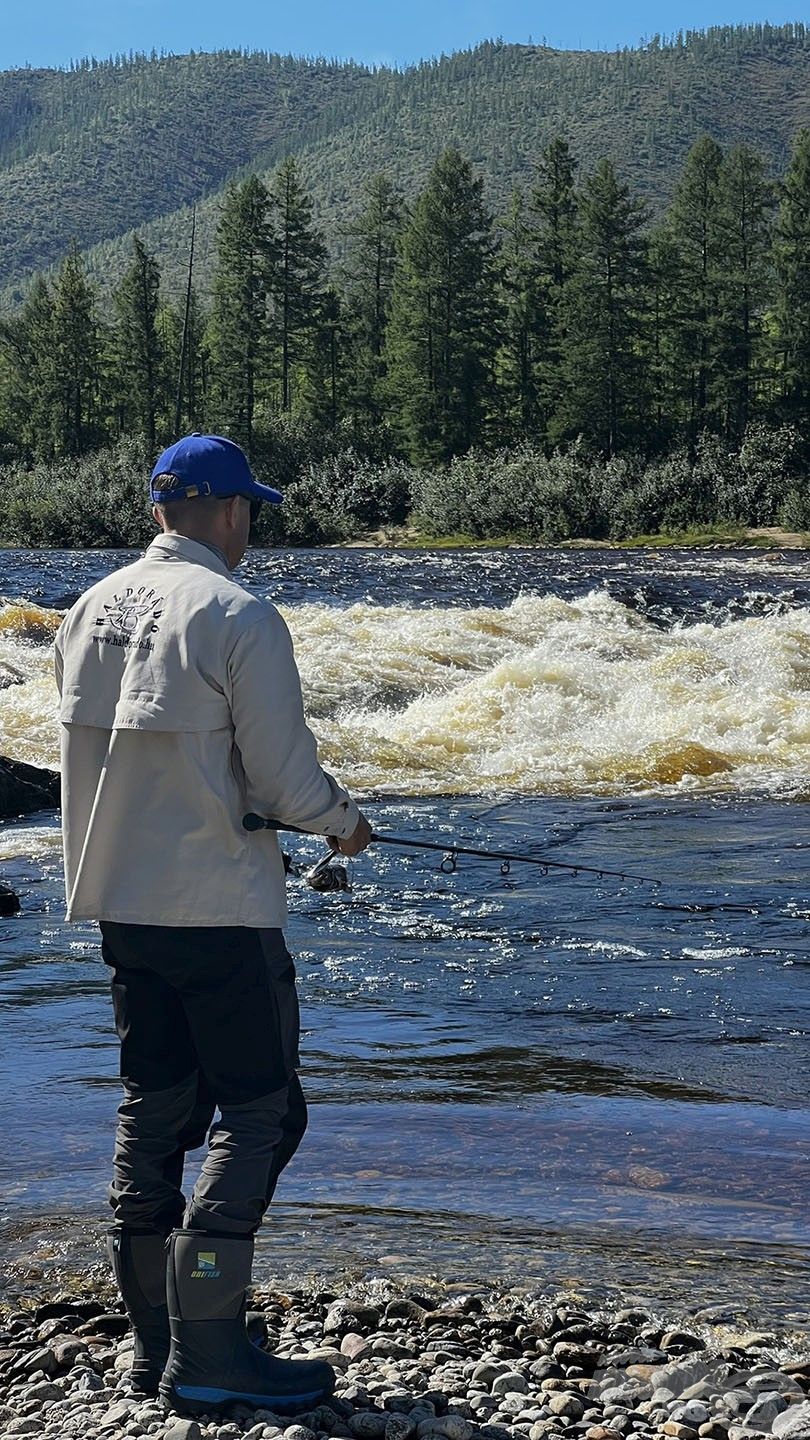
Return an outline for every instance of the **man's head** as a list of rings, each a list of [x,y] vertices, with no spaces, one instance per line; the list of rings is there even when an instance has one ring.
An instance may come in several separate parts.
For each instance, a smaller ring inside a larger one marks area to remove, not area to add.
[[[244,452],[234,442],[219,436],[192,434],[180,440],[163,452],[153,468],[150,487],[154,518],[166,533],[176,533],[213,544],[223,551],[230,567],[235,568],[247,548],[251,519],[255,519],[262,501],[279,504],[283,498],[278,491],[255,480]]]

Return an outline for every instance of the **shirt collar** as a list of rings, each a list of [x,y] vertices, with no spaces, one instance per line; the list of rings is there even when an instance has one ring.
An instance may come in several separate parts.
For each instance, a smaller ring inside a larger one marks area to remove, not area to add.
[[[157,553],[178,557],[203,566],[230,579],[233,575],[222,551],[214,545],[174,533],[168,534],[164,533],[156,537],[148,547],[147,554]]]

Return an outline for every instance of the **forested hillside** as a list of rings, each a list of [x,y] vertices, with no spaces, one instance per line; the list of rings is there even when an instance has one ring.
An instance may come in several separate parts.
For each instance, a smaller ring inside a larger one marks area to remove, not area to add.
[[[793,25],[722,28],[618,53],[558,52],[539,47],[490,43],[401,72],[238,52],[83,63],[69,72],[13,71],[0,75],[0,283],[6,307],[20,301],[32,273],[62,259],[73,240],[86,253],[90,275],[106,286],[119,280],[131,254],[131,232],[136,228],[159,260],[167,292],[178,292],[188,243],[188,205],[198,205],[198,283],[204,295],[215,264],[213,237],[225,184],[249,170],[266,175],[284,155],[295,154],[331,253],[341,255],[364,182],[373,172],[387,172],[409,197],[418,192],[443,147],[458,144],[484,178],[485,201],[496,213],[505,209],[513,185],[532,186],[538,154],[554,135],[564,135],[584,170],[608,157],[656,214],[668,203],[685,156],[699,136],[708,132],[724,146],[749,145],[761,153],[773,175],[783,169],[796,131],[810,124],[810,29]]]

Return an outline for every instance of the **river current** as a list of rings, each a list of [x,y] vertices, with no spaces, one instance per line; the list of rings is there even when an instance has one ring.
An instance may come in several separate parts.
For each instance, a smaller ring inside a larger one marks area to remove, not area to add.
[[[806,1330],[810,1298],[810,863],[810,575],[805,553],[510,550],[424,553],[350,550],[249,553],[241,578],[280,605],[293,633],[309,713],[325,762],[362,797],[378,831],[511,849],[658,878],[652,884],[466,860],[448,875],[436,855],[378,847],[351,865],[351,892],[320,895],[292,879],[290,945],[297,955],[303,1016],[303,1079],[311,1104],[311,1131],[281,1184],[261,1245],[267,1274],[434,1275],[452,1283],[502,1282],[636,1296],[684,1312],[719,1302],[751,1324]],[[0,1080],[4,1094],[2,1222],[12,1290],[37,1268],[55,1273],[100,1256],[117,1082],[109,1000],[94,927],[63,924],[58,816],[47,814],[0,827],[0,878],[20,891],[23,915],[0,921]],[[0,552],[0,754],[51,765],[59,754],[50,648],[62,612],[85,586],[131,558],[123,553]],[[296,859],[316,859],[317,841],[290,840]]]

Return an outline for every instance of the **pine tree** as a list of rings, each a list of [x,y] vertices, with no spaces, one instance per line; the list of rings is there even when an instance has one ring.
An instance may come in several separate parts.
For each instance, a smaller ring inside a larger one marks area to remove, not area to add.
[[[101,387],[99,330],[95,314],[95,297],[87,278],[75,244],[62,264],[54,290],[52,336],[52,349],[55,378],[55,403],[52,413],[52,429],[54,450],[57,455],[80,455],[100,439],[100,391]]]
[[[296,367],[304,365],[315,335],[326,282],[326,249],[313,221],[312,202],[302,183],[297,163],[291,156],[278,167],[270,186],[270,201],[275,237],[276,257],[271,274],[272,312],[271,333],[279,384],[280,406],[285,411],[291,410],[293,399],[293,378]]]
[[[776,230],[775,254],[778,285],[776,307],[777,341],[781,362],[782,407],[785,414],[795,422],[805,436],[810,435],[810,129],[802,129],[797,136],[790,164],[783,180]]]
[[[159,307],[160,274],[157,262],[147,251],[140,238],[134,235],[132,261],[113,296],[115,314],[114,345],[115,386],[117,391],[120,431],[128,434],[137,433],[145,437],[150,453],[155,450],[158,412],[167,408],[164,359],[157,323]]]
[[[488,418],[495,333],[494,288],[494,244],[491,219],[482,202],[483,181],[475,177],[468,161],[452,147],[439,158],[402,234],[396,270],[386,348],[390,393],[399,406],[399,421],[405,443],[414,461],[434,461],[462,453],[483,439]]]
[[[712,403],[711,377],[716,367],[719,341],[721,225],[720,173],[723,157],[720,147],[710,137],[703,137],[689,151],[667,220],[678,255],[676,300],[671,323],[671,341],[676,372],[680,377],[677,417],[693,445],[701,430],[719,421],[716,405]]]
[[[343,269],[343,283],[346,294],[347,322],[350,333],[351,359],[350,404],[356,412],[377,420],[381,417],[385,402],[384,386],[385,374],[384,346],[390,308],[396,255],[396,243],[403,219],[403,204],[400,192],[385,174],[371,176],[365,188],[365,206],[359,217],[349,228],[349,255]]]
[[[254,439],[254,415],[268,356],[268,328],[267,311],[271,269],[275,257],[269,219],[269,197],[266,187],[253,175],[240,184],[232,186],[225,197],[217,232],[217,265],[213,283],[213,306],[207,335],[211,372],[211,413],[215,425],[251,451]]]
[[[591,439],[608,457],[642,437],[645,409],[641,338],[647,303],[644,228],[647,218],[644,206],[632,196],[629,187],[619,181],[611,162],[604,159],[585,181],[580,201],[581,259],[566,285],[564,303],[566,350],[562,360],[564,390],[555,421],[560,438],[581,434]]]
[[[717,362],[710,387],[728,439],[735,444],[742,441],[758,388],[763,384],[764,315],[770,283],[770,214],[774,203],[773,188],[766,177],[763,157],[744,145],[731,150],[721,164],[719,183],[718,295],[719,299]]]

